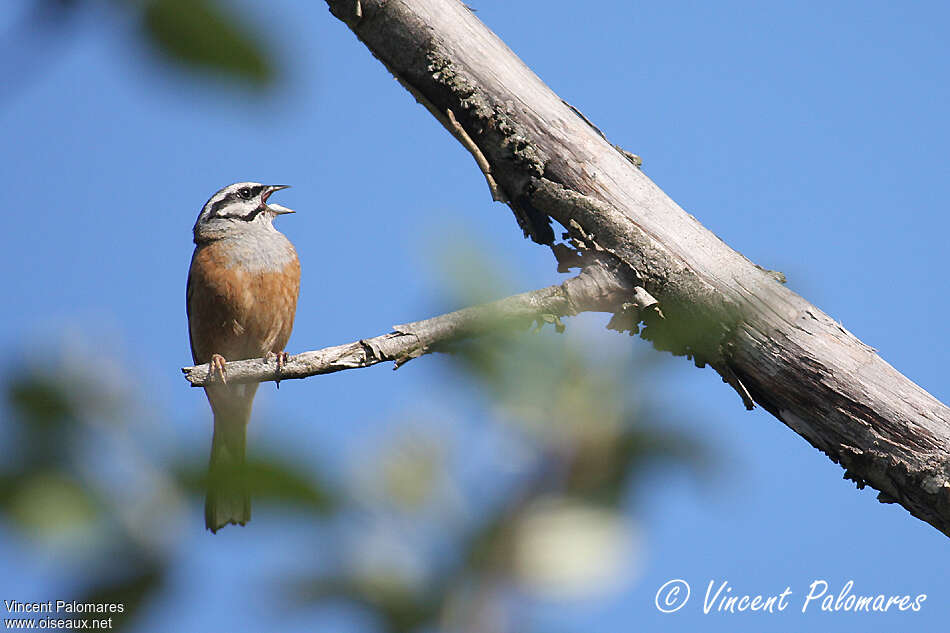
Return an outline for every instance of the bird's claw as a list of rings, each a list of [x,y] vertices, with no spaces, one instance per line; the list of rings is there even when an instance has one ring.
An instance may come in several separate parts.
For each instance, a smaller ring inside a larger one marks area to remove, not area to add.
[[[227,384],[225,369],[226,359],[222,356],[218,354],[213,354],[209,363],[209,376],[212,377],[216,374],[219,376],[222,383]]]
[[[290,355],[285,351],[281,351],[279,352],[268,352],[265,358],[267,361],[276,360],[277,367],[275,373],[275,384],[279,390],[280,381],[279,376],[285,365],[290,360]]]

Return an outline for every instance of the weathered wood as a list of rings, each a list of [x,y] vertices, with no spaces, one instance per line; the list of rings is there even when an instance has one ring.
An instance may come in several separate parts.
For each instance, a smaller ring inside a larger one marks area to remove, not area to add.
[[[950,536],[950,410],[889,365],[843,327],[721,241],[675,203],[574,108],[564,102],[458,0],[326,0],[333,14],[342,19],[415,97],[472,153],[497,199],[508,201],[525,232],[538,242],[550,243],[554,237],[547,218],[553,218],[575,237],[612,255],[659,303],[665,318],[643,330],[657,347],[694,358],[698,365],[711,364],[751,405],[750,397],[846,469],[846,476],[880,490],[880,500],[897,503]]]

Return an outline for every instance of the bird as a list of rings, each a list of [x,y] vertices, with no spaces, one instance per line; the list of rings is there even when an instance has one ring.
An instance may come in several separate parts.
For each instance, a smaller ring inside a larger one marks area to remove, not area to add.
[[[205,527],[214,534],[227,524],[244,525],[250,520],[250,495],[245,457],[247,428],[258,383],[228,384],[224,368],[227,361],[264,357],[276,362],[278,373],[289,358],[284,350],[293,328],[300,286],[300,264],[294,245],[272,225],[275,218],[295,211],[267,201],[270,196],[289,185],[265,185],[254,182],[239,182],[220,189],[203,205],[193,229],[195,247],[187,279],[186,306],[191,351],[195,364],[209,363],[209,370],[216,383],[204,387],[214,421],[205,506]]]

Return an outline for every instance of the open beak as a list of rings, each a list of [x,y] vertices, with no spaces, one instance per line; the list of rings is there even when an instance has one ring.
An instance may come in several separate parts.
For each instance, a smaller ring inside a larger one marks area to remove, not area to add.
[[[269,197],[275,192],[290,187],[290,185],[271,185],[266,187],[262,195],[262,201],[266,204]],[[267,204],[268,210],[276,215],[291,213],[295,213],[295,211],[281,205],[275,204]]]

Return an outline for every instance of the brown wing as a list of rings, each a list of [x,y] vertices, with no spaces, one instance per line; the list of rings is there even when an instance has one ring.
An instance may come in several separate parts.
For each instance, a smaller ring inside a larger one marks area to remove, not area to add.
[[[207,363],[213,354],[219,354],[228,360],[262,357],[268,352],[283,351],[292,330],[299,290],[300,269],[296,254],[283,270],[270,272],[260,271],[249,272],[238,268],[228,268],[229,260],[223,256],[216,243],[196,249],[192,260],[187,287],[187,308],[192,355],[196,363]]]

